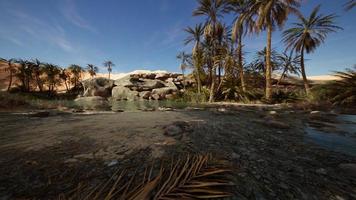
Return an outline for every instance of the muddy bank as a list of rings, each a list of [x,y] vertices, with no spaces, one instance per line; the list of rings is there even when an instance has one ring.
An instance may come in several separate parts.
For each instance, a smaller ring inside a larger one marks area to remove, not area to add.
[[[349,163],[356,163],[356,157],[349,155],[335,152],[305,141],[305,127],[310,118],[309,114],[275,108],[235,107],[213,107],[202,109],[188,109],[172,111],[133,112],[90,114],[62,114],[39,117],[10,113],[0,113],[1,132],[0,140],[0,196],[5,199],[28,198],[38,198],[43,199],[54,198],[61,194],[65,194],[74,189],[82,182],[90,183],[94,186],[109,177],[119,168],[123,168],[135,170],[155,160],[168,159],[181,155],[204,153],[210,153],[229,162],[233,167],[234,197],[241,199],[333,199],[341,198],[348,199],[356,198],[356,180],[354,174],[342,167]]]

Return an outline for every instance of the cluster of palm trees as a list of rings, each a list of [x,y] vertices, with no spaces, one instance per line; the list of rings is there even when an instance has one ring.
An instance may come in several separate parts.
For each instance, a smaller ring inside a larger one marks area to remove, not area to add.
[[[240,92],[243,93],[249,89],[249,85],[246,76],[252,71],[261,73],[265,80],[265,98],[269,101],[272,97],[272,75],[275,70],[280,70],[281,76],[280,82],[288,73],[301,74],[303,78],[306,93],[310,93],[310,89],[305,70],[305,53],[311,53],[324,42],[328,34],[343,29],[335,24],[336,15],[332,14],[328,15],[324,15],[320,13],[320,6],[316,7],[309,16],[303,16],[300,12],[301,0],[198,0],[198,6],[193,12],[193,16],[205,16],[205,21],[193,27],[187,27],[185,30],[188,35],[184,44],[193,44],[192,54],[180,53],[178,57],[182,62],[182,67],[192,66],[194,75],[197,82],[198,92],[199,94],[203,85],[208,87],[210,92],[209,101],[214,101],[216,96],[222,93],[222,85],[229,79],[235,80]],[[244,37],[248,34],[258,34],[264,31],[267,35],[266,47],[256,54],[256,59],[250,63],[246,63],[244,57]],[[273,50],[272,43],[272,37],[273,33],[277,28],[282,29],[287,21],[290,14],[296,15],[298,21],[292,24],[291,27],[284,31],[282,40],[286,47],[284,53],[277,53]],[[234,15],[234,20],[231,26],[224,24],[224,15],[229,14]],[[348,3],[347,7],[350,9],[354,6],[355,2],[354,0]]]
[[[15,59],[6,59],[0,58],[0,62],[1,61],[7,64],[4,69],[8,74],[9,80],[8,84],[7,91],[11,91],[10,90],[14,84],[14,77],[18,80],[16,84],[23,92],[30,92],[35,91],[44,92],[45,90],[51,93],[57,90],[58,86],[65,86],[67,92],[80,86],[85,72],[89,73],[92,78],[95,77],[100,68],[92,64],[88,64],[86,68],[84,68],[78,65],[74,64],[71,65],[66,68],[62,68],[57,65],[49,63],[44,63],[36,59],[31,60]],[[110,79],[110,74],[114,65],[112,61],[107,61],[103,63],[107,69],[109,73],[109,77]]]

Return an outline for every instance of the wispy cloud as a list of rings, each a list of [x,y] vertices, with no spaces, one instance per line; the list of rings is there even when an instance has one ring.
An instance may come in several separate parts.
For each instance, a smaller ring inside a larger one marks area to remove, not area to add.
[[[91,26],[89,22],[86,20],[80,15],[75,3],[74,0],[65,0],[63,5],[60,10],[64,17],[71,23],[76,26],[80,28],[86,29],[93,32],[97,32],[95,28]]]
[[[30,36],[40,41],[47,42],[65,51],[70,53],[74,52],[75,48],[70,43],[66,36],[65,30],[58,24],[50,24],[44,21],[33,16],[28,15],[27,13],[16,10],[11,10],[9,11],[13,18],[16,22],[18,31],[25,33]]]

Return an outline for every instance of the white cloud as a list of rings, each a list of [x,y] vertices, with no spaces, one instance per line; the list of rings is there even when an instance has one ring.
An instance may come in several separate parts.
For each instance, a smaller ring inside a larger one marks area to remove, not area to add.
[[[63,7],[62,6],[60,10],[63,15],[69,22],[78,27],[89,30],[89,31],[96,32],[96,29],[90,25],[91,24],[87,21],[81,16],[80,15],[78,10],[75,5],[74,0],[65,0],[64,6]]]

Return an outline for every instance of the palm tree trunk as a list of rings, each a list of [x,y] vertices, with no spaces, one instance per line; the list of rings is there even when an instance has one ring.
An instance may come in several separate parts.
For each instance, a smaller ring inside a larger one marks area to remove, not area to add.
[[[211,85],[210,92],[209,101],[210,103],[214,102],[215,98],[214,100],[215,86],[216,79],[215,81],[216,72],[216,68],[214,67],[212,67],[212,72],[211,77],[212,77],[211,81]]]
[[[282,73],[280,78],[279,79],[277,83],[277,85],[278,87],[280,83],[284,77],[284,76],[286,72],[287,68],[285,67]]]
[[[201,93],[201,84],[200,73],[200,69],[201,68],[197,67],[196,72],[197,81],[197,85],[198,95],[202,94]]]
[[[183,82],[183,86],[184,92],[186,90],[185,79],[185,75],[183,69],[182,71]]]
[[[301,71],[302,75],[305,88],[306,94],[309,95],[310,93],[310,88],[307,78],[305,70],[304,59],[304,47],[303,45],[301,52]]]
[[[13,76],[12,70],[10,67],[10,73],[9,82],[7,90],[9,93],[10,89],[11,89]]]
[[[110,78],[111,73],[109,71],[109,80]]]
[[[246,92],[246,88],[245,84],[244,75],[242,59],[242,38],[241,34],[239,34],[238,43],[237,51],[238,59],[238,67],[239,73],[241,84],[241,85],[243,92]]]
[[[267,40],[266,57],[266,98],[269,102],[271,100],[272,96],[272,80],[271,82],[272,72],[271,55],[271,49],[272,31],[272,27],[271,23],[269,23],[267,31]]]

